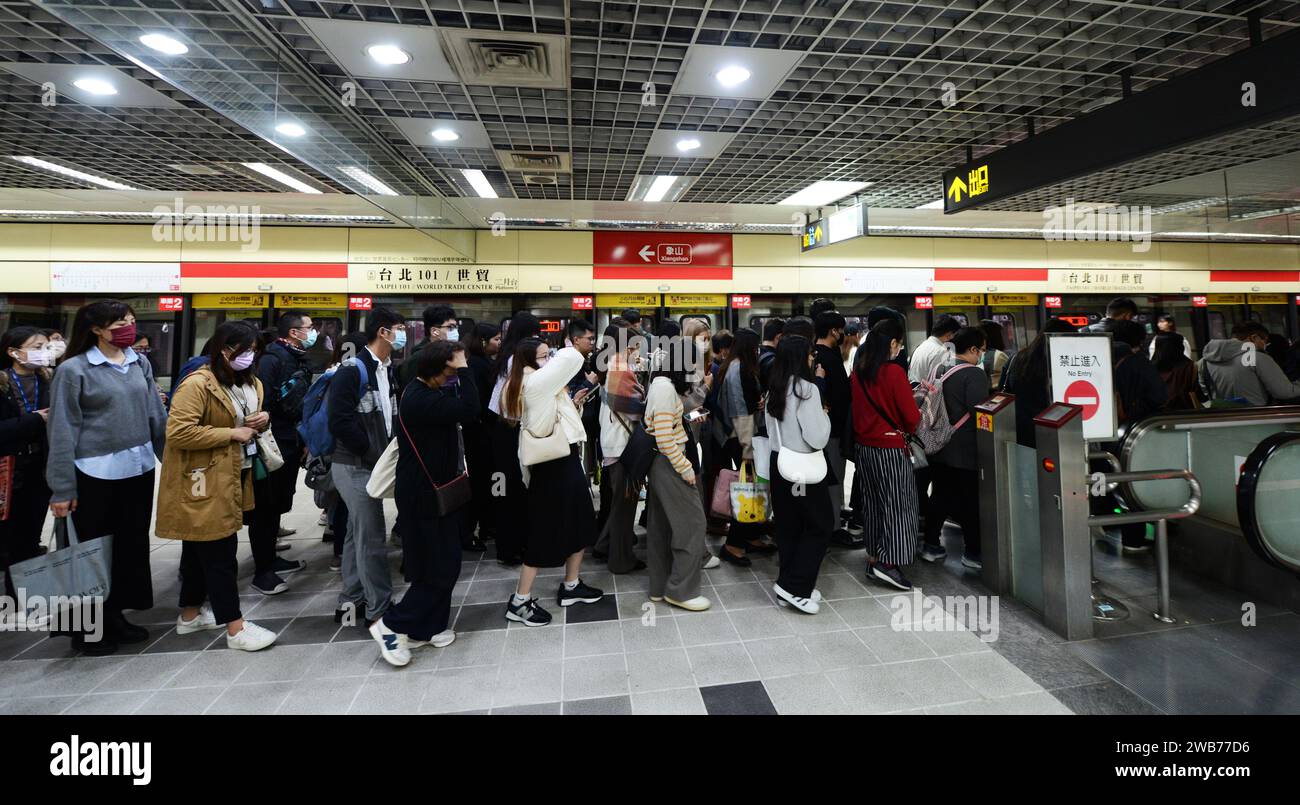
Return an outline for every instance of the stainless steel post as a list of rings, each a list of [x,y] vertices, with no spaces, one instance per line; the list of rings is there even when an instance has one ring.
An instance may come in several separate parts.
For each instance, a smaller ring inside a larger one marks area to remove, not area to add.
[[[1156,543],[1157,577],[1159,593],[1159,607],[1154,616],[1157,620],[1170,624],[1176,620],[1171,615],[1169,553],[1167,520],[1162,518],[1156,521]]]

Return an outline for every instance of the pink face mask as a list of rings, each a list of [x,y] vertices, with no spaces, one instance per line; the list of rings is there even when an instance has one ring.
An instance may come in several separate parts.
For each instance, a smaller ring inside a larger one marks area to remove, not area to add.
[[[251,367],[254,361],[254,352],[250,350],[240,354],[230,361],[231,366],[235,371],[240,372],[244,371]]]

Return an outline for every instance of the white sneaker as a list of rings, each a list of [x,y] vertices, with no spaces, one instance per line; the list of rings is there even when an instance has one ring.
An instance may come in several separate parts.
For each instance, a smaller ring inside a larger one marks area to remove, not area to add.
[[[811,600],[819,604],[824,600],[820,590],[814,589],[811,596]],[[777,603],[782,607],[788,608],[790,605],[785,599],[778,597]]]
[[[383,659],[393,666],[400,667],[410,664],[411,656],[406,636],[397,633],[385,626],[382,617],[370,626],[369,632],[379,645]]]
[[[456,634],[453,630],[449,628],[435,635],[428,641],[421,640],[407,639],[407,644],[409,648],[417,648],[427,646],[438,648],[446,647],[456,640]]]
[[[214,630],[225,625],[217,623],[209,605],[205,603],[200,608],[198,615],[192,620],[188,621],[184,620],[182,615],[178,615],[176,630],[178,635],[184,635],[206,630]]]
[[[810,614],[814,614],[818,613],[820,609],[820,605],[818,601],[811,597],[807,598],[803,598],[795,596],[783,589],[780,585],[774,584],[773,589],[779,600],[783,600],[803,612]]]
[[[721,564],[721,560],[716,554],[709,554],[708,558],[703,565],[703,569],[708,570],[718,568]]]
[[[245,619],[243,627],[240,632],[233,636],[227,634],[227,647],[233,650],[238,650],[254,652],[264,649],[273,644],[278,635]]]
[[[318,520],[318,526],[329,526],[329,513],[326,511],[322,511]]]
[[[685,601],[678,601],[668,597],[663,600],[674,606],[690,611],[703,611],[708,610],[711,606],[711,601],[707,598],[703,596],[697,596]]]

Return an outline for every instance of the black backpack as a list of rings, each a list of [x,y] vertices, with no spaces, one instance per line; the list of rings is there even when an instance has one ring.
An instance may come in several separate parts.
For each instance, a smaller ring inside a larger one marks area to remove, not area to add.
[[[629,433],[629,441],[617,460],[624,468],[626,479],[624,493],[626,497],[633,498],[639,496],[639,488],[646,483],[651,465],[658,451],[655,439],[642,425],[632,426],[617,412],[610,412]]]

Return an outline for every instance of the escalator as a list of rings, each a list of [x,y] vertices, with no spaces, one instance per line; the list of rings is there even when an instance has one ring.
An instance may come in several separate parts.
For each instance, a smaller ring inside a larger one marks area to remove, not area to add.
[[[1300,432],[1283,432],[1267,437],[1251,452],[1242,468],[1237,490],[1238,518],[1243,536],[1254,552],[1268,564],[1300,576],[1300,496]]]

